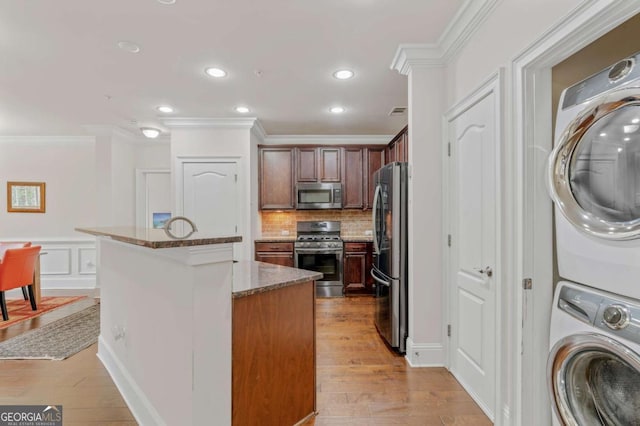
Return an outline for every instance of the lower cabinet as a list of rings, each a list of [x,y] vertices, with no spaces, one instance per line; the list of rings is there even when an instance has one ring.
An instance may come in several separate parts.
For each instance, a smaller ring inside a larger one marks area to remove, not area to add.
[[[257,261],[291,267],[294,267],[294,263],[293,242],[255,242],[255,260]]]
[[[362,242],[347,242],[344,246],[344,268],[343,291],[345,296],[354,295],[370,295],[374,293],[373,283],[373,279],[370,274],[370,270],[372,265],[372,243]]]
[[[233,298],[232,323],[232,426],[276,426],[300,424],[316,411],[316,345],[315,322],[315,288],[313,280],[246,296]],[[215,424],[215,413],[212,413],[211,424]]]

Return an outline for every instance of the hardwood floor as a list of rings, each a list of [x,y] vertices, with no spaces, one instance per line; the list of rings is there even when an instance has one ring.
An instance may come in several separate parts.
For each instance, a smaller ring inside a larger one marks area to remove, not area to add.
[[[96,355],[97,343],[88,348],[63,361],[35,360],[0,360],[0,405],[41,405],[62,405],[64,426],[128,425],[138,425],[114,384]],[[94,303],[93,299],[87,298],[44,314],[39,317],[16,324],[0,331],[0,342],[26,331],[36,328],[83,309]]]
[[[492,425],[490,421],[449,372],[443,368],[409,368],[403,356],[395,354],[387,348],[375,329],[373,317],[373,298],[362,297],[338,299],[317,299],[316,305],[317,325],[317,417],[305,424],[312,425]]]
[[[355,298],[317,299],[317,417],[308,421],[304,425],[491,425],[490,421],[451,375],[443,368],[409,368],[404,358],[389,351],[378,335],[373,324],[373,299],[364,297]],[[15,404],[63,404],[64,425],[137,425],[134,419],[96,354],[96,344],[63,361],[24,360],[16,361],[8,360],[0,361],[0,405]],[[37,321],[18,324],[0,332],[0,342],[31,328],[35,328],[86,307],[91,300],[69,305],[41,316]]]

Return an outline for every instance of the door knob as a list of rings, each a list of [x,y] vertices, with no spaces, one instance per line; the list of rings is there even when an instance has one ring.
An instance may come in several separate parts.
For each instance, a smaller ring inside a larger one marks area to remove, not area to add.
[[[474,268],[478,273],[482,274],[486,274],[488,278],[492,277],[493,273],[492,268],[488,266],[487,267],[483,269],[481,268]]]

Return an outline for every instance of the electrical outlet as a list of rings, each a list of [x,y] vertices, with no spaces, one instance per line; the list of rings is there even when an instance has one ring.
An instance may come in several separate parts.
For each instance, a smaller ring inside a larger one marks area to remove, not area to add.
[[[372,236],[372,230],[365,230],[364,234],[366,235],[364,236]]]
[[[281,230],[281,235],[284,236],[289,236],[290,234],[291,233],[287,230]]]

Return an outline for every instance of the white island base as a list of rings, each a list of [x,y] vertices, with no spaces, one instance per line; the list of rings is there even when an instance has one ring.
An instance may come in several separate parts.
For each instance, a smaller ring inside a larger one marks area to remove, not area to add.
[[[227,243],[155,249],[99,237],[99,282],[101,298],[101,321],[98,356],[108,371],[137,421],[142,425],[230,425],[231,421],[232,243]]]

